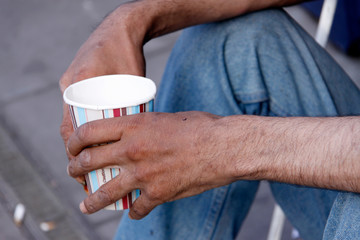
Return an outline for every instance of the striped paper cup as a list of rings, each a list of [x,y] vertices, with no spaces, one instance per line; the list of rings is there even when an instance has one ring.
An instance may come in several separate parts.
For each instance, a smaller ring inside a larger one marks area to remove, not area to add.
[[[72,120],[73,126],[75,130],[84,123],[96,120],[123,116],[145,112],[152,112],[154,107],[154,100],[156,89],[154,82],[147,78],[130,75],[107,75],[84,80],[71,85],[64,91],[63,99],[69,105],[70,113]],[[109,167],[93,171],[85,175],[87,187],[90,193],[94,192],[101,186],[117,176],[121,172],[119,168]],[[115,203],[108,206],[104,209],[113,210],[121,210],[130,208],[136,199],[140,194],[140,190],[134,190]]]

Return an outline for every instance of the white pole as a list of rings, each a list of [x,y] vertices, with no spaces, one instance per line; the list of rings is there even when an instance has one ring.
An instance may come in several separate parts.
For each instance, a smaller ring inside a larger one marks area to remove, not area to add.
[[[282,210],[279,205],[276,204],[273,212],[270,229],[269,232],[267,239],[268,240],[280,240],[282,235],[283,228],[285,220],[285,216]]]
[[[335,12],[337,4],[337,0],[324,0],[324,1],[321,13],[317,30],[315,37],[315,40],[324,48],[328,40]]]

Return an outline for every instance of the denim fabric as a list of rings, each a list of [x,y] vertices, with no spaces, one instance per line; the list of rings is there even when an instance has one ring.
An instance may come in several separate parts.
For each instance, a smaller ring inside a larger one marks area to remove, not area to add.
[[[223,116],[239,114],[249,114],[267,116],[323,116],[360,115],[360,92],[334,60],[283,11],[274,9],[249,14],[225,21],[197,26],[185,30],[177,42],[169,59],[156,101],[156,111],[167,112],[189,111],[193,110],[204,111]],[[124,216],[114,239],[234,239],[237,234],[253,200],[259,183],[255,181],[239,181],[230,185],[208,191],[196,196],[161,205],[151,212],[149,216],[140,221],[133,221]],[[297,228],[304,239],[321,239],[334,200],[338,195],[345,197],[347,193],[270,182],[273,195],[293,225]],[[327,236],[344,233],[336,228],[347,226],[339,224],[340,215],[345,214],[360,205],[351,205],[343,211],[334,211],[342,207],[345,200],[338,198],[332,211]]]
[[[331,211],[325,231],[324,235],[324,239],[329,240],[347,240],[360,239],[360,199],[359,194],[351,193],[343,193],[338,195]]]

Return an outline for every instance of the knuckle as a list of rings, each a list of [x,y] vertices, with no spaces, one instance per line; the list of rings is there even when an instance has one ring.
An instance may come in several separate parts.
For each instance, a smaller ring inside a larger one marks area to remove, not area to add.
[[[68,169],[67,167],[69,175],[73,177],[77,176],[76,175],[76,170],[73,165],[71,160],[69,164],[68,165]]]
[[[95,203],[86,199],[84,202],[85,206],[89,213],[93,213],[97,211],[97,209]]]
[[[121,124],[123,124],[128,130],[132,130],[132,131],[137,129],[141,126],[142,126],[145,120],[144,118],[144,114],[133,114],[135,115],[126,116],[128,117],[124,118]]]
[[[148,211],[144,208],[141,208],[136,207],[132,208],[133,213],[138,216],[141,217],[143,217],[147,215]]]
[[[88,137],[89,136],[91,135],[91,130],[92,132],[93,127],[91,123],[88,123],[81,125],[76,132],[76,134],[77,138],[81,141],[85,141]]]
[[[91,155],[89,150],[88,149],[85,149],[79,154],[78,159],[78,160],[80,168],[84,169],[86,170],[91,168]]]
[[[110,191],[105,188],[99,188],[101,189],[97,190],[97,197],[99,201],[107,205],[108,205],[115,201],[113,198],[113,197]]]
[[[152,186],[154,187],[149,187],[147,191],[147,196],[150,201],[157,202],[161,202],[163,198],[163,195],[159,188]]]
[[[144,114],[138,114],[134,115],[134,116],[133,120],[135,124],[140,126],[144,124],[147,121],[148,115]]]
[[[147,174],[143,168],[137,168],[134,173],[134,175],[135,181],[140,182],[145,182],[146,177],[145,177]]]
[[[75,133],[76,138],[80,141],[84,141],[82,140],[86,139],[87,133],[87,129],[86,125],[87,127],[86,123],[85,125],[80,126]]]
[[[142,183],[149,183],[153,182],[155,178],[158,173],[157,168],[154,169],[147,164],[146,163],[144,164],[140,164],[135,168],[134,173],[133,175],[136,181]]]
[[[70,127],[67,123],[66,125],[64,122],[60,125],[60,134],[63,138],[68,136],[68,135],[71,131],[71,125]]]
[[[129,159],[133,160],[137,160],[142,159],[144,154],[143,153],[144,146],[143,145],[140,141],[129,145],[127,149],[126,150],[126,155]]]

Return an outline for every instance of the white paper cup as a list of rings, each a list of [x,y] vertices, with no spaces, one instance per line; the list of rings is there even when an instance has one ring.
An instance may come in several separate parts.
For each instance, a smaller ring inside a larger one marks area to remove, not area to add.
[[[145,112],[152,112],[154,108],[154,99],[156,92],[156,86],[152,80],[142,77],[130,75],[108,75],[91,78],[81,81],[71,85],[64,91],[63,98],[65,102],[69,105],[70,113],[73,125],[75,130],[84,123],[96,120],[117,117]],[[90,193],[94,192],[101,186],[115,177],[119,174],[119,168],[108,168],[100,169],[90,172],[86,177],[87,186]],[[134,190],[126,196],[115,203],[108,206],[104,209],[113,210],[121,210],[130,208],[135,200],[140,194],[140,190]]]

